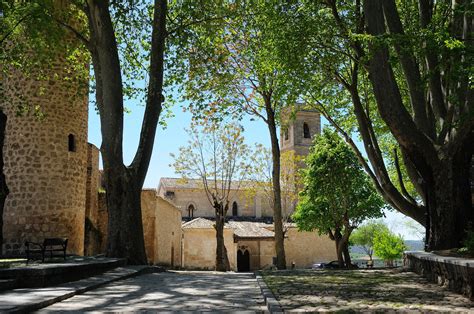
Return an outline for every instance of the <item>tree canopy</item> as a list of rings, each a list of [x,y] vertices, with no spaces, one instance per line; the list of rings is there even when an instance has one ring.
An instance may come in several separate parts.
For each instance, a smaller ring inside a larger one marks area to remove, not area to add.
[[[225,218],[229,208],[229,204],[248,176],[251,168],[251,153],[244,140],[242,127],[235,123],[224,124],[208,120],[200,125],[193,123],[188,133],[191,137],[187,146],[181,147],[178,157],[173,154],[175,171],[183,176],[183,180],[199,178],[210,205],[214,208],[216,221],[215,227],[216,231],[216,271],[227,271],[231,269],[224,241],[224,230]]]
[[[368,256],[370,260],[372,260],[375,235],[379,232],[383,232],[388,231],[388,228],[384,222],[375,220],[376,221],[369,221],[363,224],[353,231],[350,238],[351,245],[357,245],[361,246]]]
[[[473,218],[469,188],[469,170],[473,151],[474,113],[472,81],[473,74],[472,1],[441,2],[437,1],[391,1],[364,0],[351,2],[328,0],[324,1],[302,1],[286,4],[285,14],[291,16],[292,28],[283,27],[274,31],[288,40],[279,46],[281,58],[305,88],[305,99],[319,110],[347,141],[356,153],[360,162],[373,181],[377,190],[393,208],[414,219],[427,228],[427,243],[430,248],[445,248],[459,246],[465,230]],[[354,132],[362,139],[368,160],[364,156],[352,138]]]
[[[309,154],[305,160],[307,168],[303,170],[303,178],[304,188],[300,195],[300,199],[295,212],[292,216],[300,230],[311,231],[315,230],[320,234],[327,234],[331,239],[335,240],[338,258],[341,265],[351,266],[348,251],[348,243],[351,232],[366,219],[381,217],[384,203],[375,190],[367,175],[363,171],[354,153],[335,132],[325,129],[322,135],[317,137]],[[346,255],[343,260],[342,253]]]

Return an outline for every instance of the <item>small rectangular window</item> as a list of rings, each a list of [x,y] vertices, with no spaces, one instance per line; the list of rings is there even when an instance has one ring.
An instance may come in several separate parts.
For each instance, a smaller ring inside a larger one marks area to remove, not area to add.
[[[76,150],[75,136],[73,134],[69,134],[68,139],[68,148],[69,152],[75,152]]]

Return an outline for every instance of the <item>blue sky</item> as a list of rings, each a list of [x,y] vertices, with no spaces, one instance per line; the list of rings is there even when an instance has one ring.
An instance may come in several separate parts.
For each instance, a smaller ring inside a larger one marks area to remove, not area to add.
[[[157,188],[159,181],[161,177],[178,177],[173,168],[169,166],[172,162],[171,153],[177,154],[179,147],[187,144],[188,138],[185,129],[189,127],[191,120],[191,116],[189,112],[184,112],[180,106],[176,105],[172,110],[174,114],[173,118],[168,119],[166,128],[159,127],[156,135],[154,149],[147,176],[144,184],[144,188]],[[132,111],[124,114],[124,160],[126,164],[130,163],[133,158],[137,147],[144,110],[143,106],[137,106],[130,102],[126,102],[126,107]],[[258,119],[251,122],[249,118],[245,118],[242,123],[244,127],[246,140],[249,144],[260,143],[269,147],[270,145],[268,130],[264,122]],[[385,221],[394,232],[402,234],[405,239],[418,239],[412,231],[405,227],[406,221],[411,220],[403,215],[396,212],[385,212],[386,217]],[[89,104],[89,126],[88,141],[100,148],[101,139],[100,128],[100,121],[93,104]],[[322,126],[327,125],[323,119]]]

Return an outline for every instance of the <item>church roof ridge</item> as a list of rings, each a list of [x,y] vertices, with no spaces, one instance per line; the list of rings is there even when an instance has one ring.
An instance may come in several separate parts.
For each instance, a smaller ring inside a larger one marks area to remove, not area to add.
[[[159,184],[158,191],[162,186],[165,188],[170,188],[191,189],[203,189],[203,184],[201,179],[191,178],[182,178],[166,177],[162,177]],[[235,190],[240,189],[248,189],[252,187],[252,185],[257,185],[259,182],[248,180],[239,181],[241,180],[232,181],[231,189]],[[218,180],[219,182],[222,180]]]

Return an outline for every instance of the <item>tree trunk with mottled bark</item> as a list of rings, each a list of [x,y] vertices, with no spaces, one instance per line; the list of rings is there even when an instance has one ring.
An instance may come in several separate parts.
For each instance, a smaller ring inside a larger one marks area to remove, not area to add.
[[[152,27],[149,78],[147,90],[145,111],[137,150],[133,160],[129,166],[125,166],[123,160],[123,129],[124,95],[121,68],[115,31],[110,14],[108,1],[88,0],[85,10],[88,18],[90,38],[86,48],[90,49],[96,82],[96,100],[100,115],[102,140],[101,153],[103,158],[109,220],[106,255],[112,257],[120,257],[127,258],[129,264],[146,264],[147,260],[145,251],[141,207],[141,192],[151,157],[156,129],[161,112],[163,99],[162,94],[163,83],[165,39],[167,35],[166,30],[166,22],[167,0],[155,0]]]
[[[7,116],[0,107],[0,257],[3,253],[2,247],[3,249],[3,217],[5,201],[9,193],[8,187],[7,185],[5,176],[3,171],[4,163],[3,158],[3,154],[4,150],[3,150],[5,135],[7,120]]]
[[[224,240],[224,235],[225,217],[227,213],[228,204],[224,205],[225,204],[214,202],[214,208],[216,212],[216,221],[215,225],[216,233],[216,267],[215,265],[217,271],[230,271],[230,263],[228,258],[227,251]]]
[[[446,78],[446,83],[437,78],[438,68],[432,63],[439,64],[440,56],[433,55],[431,51],[426,51],[426,67],[432,72],[428,86],[429,98],[422,101],[416,101],[415,93],[423,100],[423,95],[419,90],[421,85],[416,79],[419,71],[415,55],[406,49],[400,49],[394,44],[403,69],[403,74],[411,94],[411,105],[415,113],[413,117],[405,105],[390,60],[390,50],[388,46],[369,43],[369,48],[371,52],[367,68],[380,115],[397,141],[402,151],[404,159],[417,172],[414,177],[419,177],[413,183],[422,187],[422,194],[426,210],[426,249],[431,250],[449,249],[460,247],[468,229],[472,228],[474,221],[469,179],[470,163],[474,148],[473,140],[474,136],[474,91],[467,87],[468,76],[460,75],[454,78]],[[364,0],[364,11],[368,34],[375,36],[382,36],[388,33],[403,34],[402,28],[395,1]],[[472,47],[472,13],[460,11],[453,16],[452,25],[452,33]],[[420,0],[421,25],[427,27],[431,17],[430,8],[434,2]],[[465,56],[452,54],[449,56],[456,62],[465,63]],[[460,8],[470,1],[461,1],[453,2],[454,8]],[[443,88],[451,93],[449,97],[442,97]],[[437,120],[440,126],[436,127]]]
[[[282,210],[281,197],[280,174],[280,151],[275,118],[275,113],[272,108],[270,95],[266,97],[264,97],[267,120],[267,125],[269,130],[272,150],[272,174],[273,196],[273,217],[274,223],[275,245],[276,258],[277,266],[276,264],[277,269],[286,269],[286,261],[284,245],[284,236]]]

